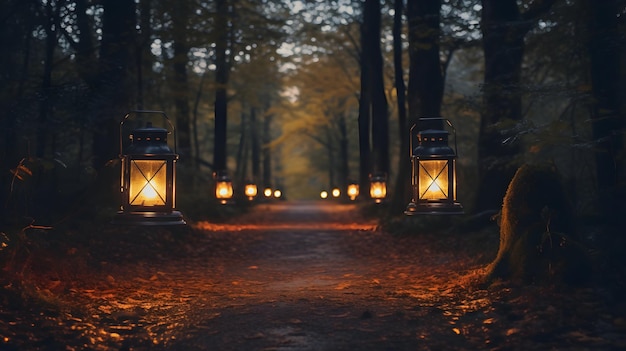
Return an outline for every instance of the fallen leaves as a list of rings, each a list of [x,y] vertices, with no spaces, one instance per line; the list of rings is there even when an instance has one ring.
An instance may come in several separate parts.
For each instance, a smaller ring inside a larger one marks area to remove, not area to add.
[[[33,309],[36,313],[0,310],[0,348],[29,348],[51,334],[68,345],[53,345],[68,349],[116,350],[131,347],[137,350],[185,349],[186,342],[198,349],[213,343],[231,348],[246,345],[240,349],[315,349],[316,342],[331,341],[337,344],[321,345],[319,349],[359,349],[364,350],[429,348],[434,349],[557,349],[561,346],[576,345],[589,349],[625,346],[626,320],[622,309],[607,306],[601,299],[602,294],[592,290],[572,290],[565,293],[538,287],[518,287],[500,283],[486,288],[479,286],[482,265],[477,258],[484,244],[471,244],[471,234],[462,238],[429,236],[397,237],[367,229],[368,223],[340,223],[336,217],[314,223],[303,221],[272,223],[268,222],[219,224],[199,223],[196,235],[175,246],[180,253],[175,255],[168,251],[175,237],[161,232],[123,241],[110,252],[96,254],[97,269],[73,281],[71,288],[58,292],[66,284],[67,278],[45,281],[44,292],[66,303],[56,310]],[[155,246],[148,246],[145,236],[157,235]],[[449,240],[462,240],[462,244],[448,245]],[[80,247],[73,254],[80,255]]]

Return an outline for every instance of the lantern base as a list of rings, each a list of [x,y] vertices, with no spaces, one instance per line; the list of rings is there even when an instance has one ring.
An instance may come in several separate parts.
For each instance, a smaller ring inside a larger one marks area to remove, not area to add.
[[[119,211],[113,220],[113,224],[128,225],[143,225],[147,226],[168,225],[185,225],[186,223],[180,211],[164,212],[127,212]]]
[[[457,215],[464,214],[463,208],[461,204],[457,202],[422,202],[418,203],[412,202],[408,204],[404,214],[408,216],[417,215]]]

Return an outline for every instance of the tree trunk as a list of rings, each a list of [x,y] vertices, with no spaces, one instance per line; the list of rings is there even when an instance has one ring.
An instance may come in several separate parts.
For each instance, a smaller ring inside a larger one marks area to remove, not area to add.
[[[173,8],[172,15],[172,30],[174,38],[173,48],[174,54],[172,65],[173,69],[173,80],[172,84],[174,93],[174,103],[176,110],[176,127],[178,147],[178,152],[181,157],[181,163],[186,164],[191,158],[191,139],[189,99],[188,95],[189,89],[187,68],[189,48],[187,43],[188,31],[187,24],[190,10],[186,7],[187,1],[181,1]]]
[[[130,82],[128,77],[134,77],[129,72],[133,56],[131,51],[134,47],[135,21],[135,2],[131,0],[103,0],[102,37],[100,49],[100,56],[98,88],[100,95],[96,109],[98,116],[96,123],[93,141],[94,167],[98,170],[102,169],[108,161],[117,157],[119,152],[118,148],[119,144],[119,123],[121,119],[131,106],[132,91]]]
[[[336,176],[335,175],[335,168],[336,164],[335,159],[335,154],[333,148],[333,143],[331,131],[327,128],[325,128],[325,147],[327,152],[328,166],[328,185],[331,190],[338,185],[335,180]]]
[[[381,39],[380,35],[381,29],[381,12],[379,0],[365,0],[364,23],[367,23],[364,34],[368,44],[365,48],[366,58],[370,61],[368,82],[370,83],[371,103],[372,131],[373,171],[376,173],[383,173],[389,175],[390,166],[389,155],[388,105],[387,99],[385,93],[385,85],[383,75],[383,61],[380,46]]]
[[[252,179],[256,184],[260,179],[261,171],[261,159],[260,155],[261,147],[259,140],[258,124],[256,114],[256,110],[253,106],[250,109],[250,121],[251,147]]]
[[[136,84],[137,88],[137,108],[141,110],[145,109],[145,94],[144,83],[145,79],[144,74],[144,67],[150,68],[152,67],[151,52],[151,37],[152,31],[150,21],[151,23],[152,0],[139,0],[140,20],[140,34],[138,35],[138,39],[136,56],[137,64],[136,68],[137,72],[137,80]]]
[[[407,94],[408,106],[408,122],[405,107],[404,96],[400,98],[400,90],[398,90],[398,103],[402,102],[402,106],[399,105],[400,119],[401,146],[400,155],[406,155],[406,157],[400,157],[399,171],[394,196],[392,211],[396,212],[402,209],[410,199],[410,156],[412,152],[410,148],[411,140],[414,136],[409,134],[412,125],[419,123],[419,119],[423,117],[441,117],[440,112],[444,89],[444,79],[439,57],[440,15],[441,0],[420,1],[416,0],[408,0],[407,5],[407,14],[409,41],[409,81]],[[439,121],[430,121],[419,124],[417,130],[433,128],[442,129],[444,125]],[[404,83],[401,69],[396,75],[396,88],[401,87],[403,96],[404,94]],[[401,57],[396,57],[396,67],[401,66]],[[401,29],[397,28],[398,34],[398,37]]]
[[[403,0],[394,0],[393,43],[394,71],[394,84],[397,97],[398,119],[398,136],[400,141],[399,146],[398,172],[394,189],[390,210],[391,213],[398,213],[403,211],[404,207],[410,199],[411,182],[410,179],[410,171],[409,129],[407,125],[406,96],[406,88],[404,78],[403,62],[402,57],[403,52],[402,47],[402,28],[404,8]]]
[[[524,165],[517,170],[506,192],[503,202],[500,229],[500,245],[496,259],[487,268],[487,278],[489,282],[497,279],[518,280],[525,283],[548,283],[552,284],[556,282],[579,283],[585,282],[590,275],[590,263],[584,249],[577,243],[574,229],[572,208],[568,201],[560,176],[552,163],[540,165]]]
[[[524,52],[524,37],[531,28],[533,20],[540,14],[548,10],[554,1],[550,0],[533,3],[524,14],[520,14],[516,0],[483,0],[482,21],[483,45],[485,64],[483,91],[483,109],[479,131],[478,150],[478,170],[480,182],[473,212],[499,209],[508,185],[520,163],[519,159],[521,147],[515,140],[513,132],[505,133],[498,125],[507,120],[516,123],[522,119],[522,103],[520,89],[522,64]],[[512,132],[515,128],[509,128]]]
[[[214,106],[215,110],[214,151],[214,166],[216,171],[227,170],[227,88],[230,68],[228,61],[229,33],[228,29],[229,17],[229,5],[227,0],[216,0],[216,26],[217,38],[215,46],[216,54],[216,68],[215,75],[216,83],[215,102]]]
[[[272,115],[267,114],[265,117],[263,123],[263,144],[262,148],[263,160],[263,176],[262,182],[264,188],[272,188],[272,175],[271,150],[269,145],[271,141],[271,129]]]
[[[338,185],[342,193],[342,197],[347,198],[347,194],[346,194],[348,185],[349,171],[348,146],[348,140],[346,120],[344,112],[340,112],[338,119],[339,145],[339,183]]]
[[[369,176],[372,171],[371,166],[370,132],[371,110],[371,83],[370,74],[371,64],[368,56],[369,52],[368,49],[369,45],[367,17],[364,16],[363,22],[361,25],[361,30],[360,43],[361,47],[360,54],[360,85],[359,108],[358,123],[359,145],[359,181],[360,189],[369,189]],[[359,197],[365,197],[366,191],[361,191]]]
[[[194,155],[193,167],[196,171],[199,168],[197,160],[200,158],[200,150],[198,134],[198,113],[199,105],[201,101],[202,97],[204,82],[207,74],[206,69],[202,74],[194,103],[192,122],[193,139]]]
[[[48,124],[50,109],[52,82],[52,75],[54,56],[54,51],[57,44],[57,33],[55,29],[59,25],[55,22],[58,20],[58,9],[55,9],[52,3],[48,2],[45,6],[46,14],[46,19],[45,30],[46,34],[44,64],[41,88],[41,99],[39,105],[39,114],[37,124],[37,131],[36,154],[37,158],[44,158],[50,132],[50,128]]]
[[[623,221],[623,215],[626,211],[623,200],[626,195],[626,186],[624,182],[624,148],[623,133],[625,125],[624,111],[619,110],[624,107],[619,94],[624,94],[624,75],[620,66],[623,56],[618,27],[618,19],[616,15],[620,10],[617,1],[588,1],[589,11],[589,26],[590,36],[588,40],[592,89],[593,98],[591,108],[592,133],[596,143],[595,152],[596,168],[599,196],[599,211],[609,230],[615,233],[622,232],[623,228],[619,228],[619,223]],[[615,238],[609,238],[609,242],[615,242]],[[615,245],[607,243],[611,247]]]
[[[87,12],[88,8],[87,4],[87,0],[76,0],[76,20],[78,31],[78,37],[79,39],[76,45],[76,68],[79,75],[87,86],[93,89],[96,83],[97,76],[94,72],[93,68],[96,62],[95,47],[93,41],[93,30]]]
[[[444,87],[443,73],[439,56],[440,14],[441,0],[408,0],[407,5],[407,18],[409,25],[409,50],[410,66],[408,89],[408,108],[409,116],[408,127],[419,123],[419,118],[432,118],[441,117],[441,105],[443,97]],[[434,128],[443,129],[443,124],[438,121],[430,121],[417,126],[416,131]]]
[[[244,182],[246,175],[247,171],[248,159],[248,137],[247,133],[248,119],[245,113],[243,111],[240,116],[241,120],[240,127],[240,133],[238,146],[236,154],[236,161],[235,180],[241,184]]]

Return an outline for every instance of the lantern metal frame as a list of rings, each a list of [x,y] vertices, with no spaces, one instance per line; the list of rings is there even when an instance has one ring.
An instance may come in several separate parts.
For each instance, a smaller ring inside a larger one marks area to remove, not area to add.
[[[232,203],[234,194],[233,182],[226,170],[222,170],[214,172],[213,176],[215,183],[215,198],[220,201],[221,204],[227,204]],[[222,189],[226,189],[227,193],[222,195],[221,191]]]
[[[359,195],[359,184],[355,182],[350,182],[347,187],[346,193],[349,198],[351,201],[355,201],[356,199]]]
[[[251,180],[247,180],[245,185],[244,188],[244,193],[246,197],[247,197],[249,201],[253,201],[258,194],[258,187],[256,183]]]
[[[387,175],[384,173],[376,173],[374,174],[370,174],[370,197],[375,200],[375,203],[382,203],[386,197],[387,193],[387,185],[386,183],[387,179]],[[375,184],[382,184],[382,190],[380,196],[375,193]]]
[[[186,224],[181,212],[175,209],[175,165],[179,157],[176,147],[176,130],[168,117],[163,111],[141,110],[134,110],[127,113],[120,122],[119,129],[119,140],[121,167],[120,192],[121,200],[120,208],[112,223],[130,225],[182,225]],[[123,140],[124,123],[133,115],[146,115],[158,115],[164,119],[171,130],[153,127],[150,121],[146,127],[133,129],[129,135],[131,143],[125,150]],[[148,185],[158,198],[159,204],[146,205],[144,201],[138,202],[140,196]],[[152,181],[160,174],[159,178],[164,178],[166,184],[156,188]],[[170,148],[167,142],[167,136],[172,132],[174,139],[174,151]],[[132,189],[137,186],[136,180],[144,178],[145,183],[140,190]],[[157,171],[146,173],[146,167],[155,166]],[[164,177],[161,172],[165,172]]]
[[[414,136],[413,131],[416,125],[412,126],[410,130],[411,186],[412,190],[412,198],[404,213],[409,216],[420,214],[435,215],[443,215],[464,214],[463,206],[456,200],[456,161],[458,157],[456,131],[450,120],[443,118],[421,118],[420,122],[431,121],[444,121],[451,128],[454,138],[454,150],[448,144],[449,132],[445,130],[431,129],[420,131],[415,135],[419,143],[417,147],[413,148],[413,142]],[[420,184],[421,175],[425,175],[430,181],[426,184]],[[443,177],[444,189],[440,188],[435,181]],[[429,171],[429,165],[437,162],[432,175]],[[427,191],[432,197],[434,192],[440,193],[440,197],[427,198]],[[439,191],[432,191],[432,187]]]

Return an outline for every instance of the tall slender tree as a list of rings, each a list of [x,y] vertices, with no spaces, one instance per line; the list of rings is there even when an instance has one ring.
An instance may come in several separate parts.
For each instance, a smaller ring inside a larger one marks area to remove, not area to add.
[[[188,36],[190,30],[188,27],[189,17],[192,12],[191,5],[188,0],[178,1],[176,6],[172,8],[172,23],[173,47],[174,52],[172,60],[173,76],[172,83],[174,99],[174,103],[176,110],[176,124],[178,148],[178,152],[181,156],[182,163],[186,160],[192,160],[191,133],[191,113],[189,105],[189,81],[187,69],[189,59],[188,58],[190,47]]]
[[[440,21],[441,0],[407,0],[407,19],[409,26],[409,62],[408,105],[408,126],[418,124],[420,118],[432,118],[441,117],[441,107],[444,89],[444,82],[439,53]],[[442,128],[441,122],[432,121],[417,126],[417,130],[422,130],[430,128]]]
[[[370,70],[371,70],[371,63],[369,57],[369,48],[371,40],[369,38],[368,18],[364,14],[361,25],[359,58],[360,74],[359,112],[358,117],[359,143],[359,183],[361,189],[369,189],[369,175],[372,171],[371,149],[370,138],[371,108],[372,94]],[[365,192],[361,192],[360,196],[364,196]]]
[[[363,4],[363,16],[361,26],[361,53],[360,57],[361,75],[361,85],[359,115],[359,139],[361,155],[361,165],[360,184],[363,189],[368,188],[368,181],[367,174],[372,173],[382,173],[388,175],[390,170],[389,151],[388,110],[388,104],[385,92],[385,87],[383,75],[383,59],[381,49],[381,8],[379,0],[365,0]],[[371,136],[372,145],[370,161],[369,141]],[[371,122],[371,134],[368,130]]]
[[[230,20],[230,16],[231,12],[228,0],[216,0],[215,27],[216,34],[215,53],[215,64],[216,68],[215,75],[215,101],[214,105],[215,111],[214,148],[214,157],[213,164],[216,171],[227,170],[227,152],[226,148],[227,142],[227,89],[230,67],[228,56],[229,46],[229,37],[231,25]]]
[[[403,31],[404,5],[404,0],[394,0],[394,14],[392,31],[393,37],[394,84],[397,98],[398,124],[399,148],[398,171],[390,210],[394,213],[401,211],[402,207],[406,205],[410,192],[409,161],[408,163],[409,147],[409,140],[407,120],[406,91],[406,86],[404,78],[403,59],[403,39],[402,35]]]
[[[132,50],[135,46],[135,35],[136,17],[134,0],[103,0],[102,37],[100,44],[99,69],[99,77],[97,85],[97,90],[102,96],[97,107],[97,114],[93,141],[94,167],[99,170],[110,160],[116,157],[118,152],[118,125],[120,118],[132,107],[132,86],[130,77],[135,76],[129,73],[132,68],[133,59]]]
[[[626,127],[626,121],[623,98],[625,93],[624,76],[624,59],[623,34],[619,32],[618,13],[624,9],[619,6],[619,1],[590,1],[586,2],[589,10],[589,32],[588,45],[590,60],[590,67],[592,90],[591,110],[592,132],[596,145],[595,150],[596,170],[599,194],[599,208],[604,223],[608,225],[615,234],[622,231],[620,227],[625,208],[622,200],[626,194],[625,165],[624,131]],[[611,238],[610,241],[614,241],[618,238]]]
[[[519,122],[522,118],[521,77],[524,54],[524,38],[536,22],[537,18],[551,7],[555,0],[535,1],[521,13],[516,0],[482,0],[482,28],[485,65],[483,92],[483,108],[478,139],[478,161],[479,183],[474,212],[481,212],[487,210],[496,210],[500,208],[507,187],[520,164],[520,144],[513,142],[515,130],[510,124]],[[507,125],[507,130],[501,125]]]

